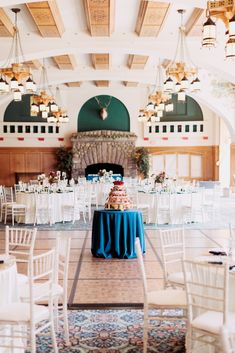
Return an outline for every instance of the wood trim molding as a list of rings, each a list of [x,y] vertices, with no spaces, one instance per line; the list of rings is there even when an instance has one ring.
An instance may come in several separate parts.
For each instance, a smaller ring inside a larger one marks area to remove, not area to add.
[[[3,8],[0,8],[0,37],[13,37],[14,33],[14,26],[10,19],[5,12]]]

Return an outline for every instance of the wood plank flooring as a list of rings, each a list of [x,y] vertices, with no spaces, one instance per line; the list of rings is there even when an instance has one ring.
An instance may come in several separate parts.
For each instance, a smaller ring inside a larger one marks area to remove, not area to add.
[[[81,307],[116,306],[141,306],[143,302],[143,294],[139,271],[136,259],[125,260],[113,259],[98,259],[93,257],[90,252],[91,244],[91,231],[77,231],[71,230],[67,231],[46,231],[38,230],[35,248],[35,253],[40,253],[55,246],[55,240],[59,233],[64,233],[72,236],[72,242],[69,269],[69,281],[68,285],[69,291],[69,305]],[[228,229],[220,230],[201,230],[185,230],[186,239],[187,257],[192,258],[199,255],[208,254],[208,248],[214,247],[218,247],[217,243],[227,247],[229,234]],[[163,288],[163,275],[160,256],[159,245],[159,234],[158,230],[145,230],[146,244],[145,265],[147,276],[149,289],[153,290],[159,288]],[[4,253],[4,230],[0,230],[0,253]],[[25,267],[19,266],[18,270],[24,273]]]

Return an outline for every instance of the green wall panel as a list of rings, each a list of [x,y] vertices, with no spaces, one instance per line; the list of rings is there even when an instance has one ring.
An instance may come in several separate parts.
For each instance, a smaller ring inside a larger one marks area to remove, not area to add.
[[[82,107],[78,115],[77,128],[78,132],[86,131],[101,130],[129,131],[130,131],[130,119],[128,111],[124,104],[121,101],[114,97],[112,97],[111,102],[108,108],[108,117],[104,120],[101,119],[99,115],[100,108],[94,96],[86,102]],[[98,98],[102,105],[103,106],[109,102],[111,96],[105,95],[99,95]]]
[[[5,111],[3,121],[8,122],[38,122],[45,123],[47,120],[40,117],[30,116],[30,94],[27,94],[22,96],[22,101],[17,102],[13,101],[10,102]]]
[[[164,114],[162,118],[161,119],[162,122],[179,121],[202,121],[203,119],[203,114],[200,105],[192,98],[186,95],[186,99],[185,103],[181,103],[177,101],[177,95],[173,94],[172,101],[174,105],[174,109],[173,112],[164,112]]]

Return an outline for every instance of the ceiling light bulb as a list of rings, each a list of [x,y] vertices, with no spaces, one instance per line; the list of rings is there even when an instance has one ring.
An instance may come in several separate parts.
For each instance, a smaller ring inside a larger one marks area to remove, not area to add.
[[[235,36],[235,14],[229,21],[229,38],[234,38]]]
[[[12,89],[13,90],[18,88],[18,81],[15,76],[10,80],[10,89]]]
[[[13,93],[13,97],[14,101],[21,101],[22,99],[22,95],[19,89],[15,90]]]
[[[233,38],[229,38],[228,42],[226,43],[225,52],[226,59],[234,59],[235,57],[235,37]]]
[[[172,79],[170,78],[172,77],[168,77],[164,84],[164,89],[167,91],[172,91],[174,86],[174,83]]]
[[[181,85],[181,89],[184,90],[188,89],[189,85],[189,81],[186,76],[184,76],[181,81],[180,83]]]
[[[181,90],[180,90],[177,95],[178,101],[181,102],[185,102],[186,98],[186,94],[185,91]]]

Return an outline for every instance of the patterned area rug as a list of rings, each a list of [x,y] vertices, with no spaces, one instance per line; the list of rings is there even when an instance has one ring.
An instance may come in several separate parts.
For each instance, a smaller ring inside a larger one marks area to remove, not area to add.
[[[141,353],[143,348],[142,344],[143,330],[143,310],[74,310],[69,313],[70,336],[71,346],[66,348],[62,332],[57,338],[59,353]],[[149,330],[148,353],[155,353],[159,352],[170,353],[184,353],[185,335],[186,327],[184,321],[170,321],[156,322],[156,329]],[[52,347],[50,338],[46,337],[40,337],[37,341],[37,353],[47,353],[52,352]]]

